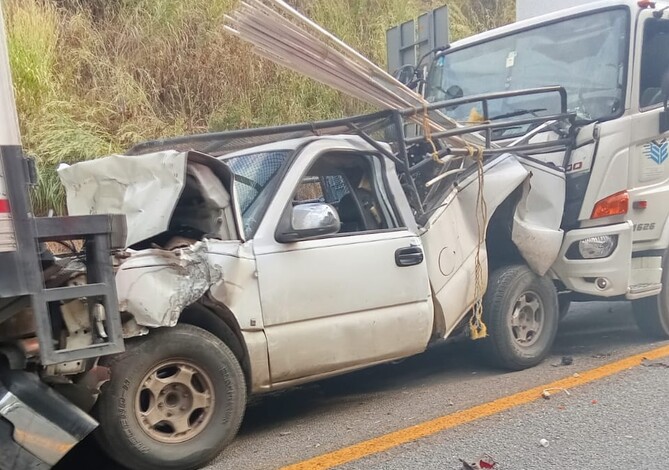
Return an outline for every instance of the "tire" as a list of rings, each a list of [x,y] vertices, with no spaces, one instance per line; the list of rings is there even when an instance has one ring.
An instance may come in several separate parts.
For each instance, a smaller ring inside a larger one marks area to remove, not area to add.
[[[487,290],[483,298],[483,319],[487,326],[488,336],[481,342],[488,361],[499,367],[510,370],[523,370],[541,363],[549,353],[556,336],[559,318],[557,292],[551,280],[537,275],[524,265],[499,267],[490,277]]]
[[[665,259],[663,263],[662,286],[662,291],[657,295],[636,300],[632,302],[634,319],[640,331],[646,336],[652,339],[665,339],[669,338],[669,286],[668,278],[669,274],[669,256],[665,255]]]
[[[134,470],[196,469],[206,464],[234,439],[242,420],[246,404],[246,386],[243,372],[233,352],[219,339],[205,330],[187,324],[180,324],[172,328],[163,328],[152,331],[149,336],[128,341],[126,352],[113,357],[107,364],[111,371],[111,380],[104,386],[94,412],[100,424],[95,434],[100,445],[110,457],[122,465]]]

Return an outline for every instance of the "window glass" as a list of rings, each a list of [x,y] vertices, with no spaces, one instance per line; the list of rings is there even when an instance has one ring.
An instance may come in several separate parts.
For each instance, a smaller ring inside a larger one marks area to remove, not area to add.
[[[583,16],[575,17],[537,27],[451,51],[435,59],[429,74],[426,94],[428,101],[438,101],[465,96],[557,85],[565,87],[568,95],[568,109],[583,120],[600,120],[612,117],[622,110],[625,86],[624,73],[627,61],[629,14],[626,9],[614,9]],[[490,103],[490,119],[512,116],[554,114],[560,110],[559,98],[554,93],[497,100]],[[480,104],[458,106],[445,112],[457,121],[467,121],[482,111]],[[522,133],[530,129],[522,129]]]
[[[669,21],[652,18],[645,22],[641,64],[640,91],[640,107],[644,108],[656,106],[664,102],[664,98],[661,92],[661,83],[663,75],[669,70]]]
[[[356,154],[326,154],[317,160],[298,186],[293,201],[293,205],[318,202],[331,204],[337,211],[341,222],[341,233],[353,233],[392,228],[396,228],[395,217],[390,217],[391,208],[380,201],[388,201],[388,197],[378,197],[386,192],[381,179],[374,171],[371,159],[378,157]]]
[[[250,154],[231,158],[224,161],[234,174],[234,187],[238,206],[241,212],[244,228],[245,236],[250,239],[255,233],[262,217],[274,193],[273,189],[276,184],[277,174],[286,161],[290,153],[289,151],[275,151]]]

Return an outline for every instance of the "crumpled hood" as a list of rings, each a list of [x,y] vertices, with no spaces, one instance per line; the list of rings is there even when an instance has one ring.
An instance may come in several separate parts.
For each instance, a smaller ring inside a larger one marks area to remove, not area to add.
[[[138,324],[148,327],[174,326],[184,309],[198,300],[208,291],[210,287],[222,279],[222,272],[220,268],[209,262],[207,239],[185,248],[171,251],[152,249],[129,252],[130,256],[121,264],[116,273],[116,283],[120,310],[132,313]]]
[[[57,171],[66,191],[68,212],[70,215],[111,214],[126,214],[127,228],[126,247],[166,231],[180,195],[185,185],[186,177],[187,152],[164,151],[140,156],[113,155],[99,159],[81,162],[70,166],[62,165]]]

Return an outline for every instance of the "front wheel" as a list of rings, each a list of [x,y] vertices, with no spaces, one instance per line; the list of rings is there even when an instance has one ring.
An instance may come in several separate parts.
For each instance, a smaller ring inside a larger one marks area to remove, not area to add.
[[[634,318],[639,330],[648,337],[654,339],[669,339],[669,262],[668,264],[669,256],[665,256],[665,260],[663,264],[662,285],[662,289],[661,293],[655,296],[643,298],[632,302]]]
[[[110,361],[111,381],[105,385],[94,412],[100,423],[96,436],[102,447],[112,459],[129,468],[138,470],[191,469],[199,468],[214,458],[235,436],[241,423],[246,403],[246,386],[241,368],[234,354],[223,342],[209,332],[190,325],[178,325],[172,328],[153,330],[149,336],[129,341],[126,352],[115,357]]]
[[[559,316],[557,291],[551,280],[537,275],[524,265],[504,266],[493,272],[490,277],[487,290],[483,298],[483,317],[488,329],[489,336],[483,340],[483,345],[490,361],[503,368],[513,370],[521,370],[532,367],[542,362],[549,353],[554,341],[557,331]]]

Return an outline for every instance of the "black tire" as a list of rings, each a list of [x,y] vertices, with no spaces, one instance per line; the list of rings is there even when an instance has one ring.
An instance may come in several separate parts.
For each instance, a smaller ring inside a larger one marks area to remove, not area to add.
[[[111,380],[104,386],[94,413],[100,424],[96,432],[97,440],[108,455],[122,465],[134,470],[196,469],[201,467],[218,455],[234,438],[242,421],[246,404],[246,386],[243,372],[233,352],[219,338],[204,330],[187,324],[180,324],[172,328],[163,328],[152,331],[149,336],[128,341],[125,353],[113,357],[107,364],[111,369]],[[175,413],[185,417],[189,430],[179,435],[169,418],[153,425],[137,417],[142,408],[164,414]],[[192,404],[196,397],[209,400],[207,406],[200,408]],[[183,408],[167,400],[177,395]],[[188,439],[166,443],[165,439]],[[147,384],[153,384],[157,393],[151,390]],[[184,371],[193,376],[180,375]]]
[[[669,270],[669,256],[665,255],[665,259],[663,263],[662,288],[662,292],[655,296],[643,298],[632,302],[634,319],[640,331],[646,336],[652,339],[665,339],[669,338]]]
[[[488,287],[483,299],[483,319],[487,326],[488,336],[482,342],[488,361],[499,367],[510,370],[523,370],[541,363],[549,353],[556,335],[559,317],[557,292],[551,280],[537,275],[524,265],[515,265],[502,267],[493,272],[489,279]],[[528,305],[538,304],[541,312],[534,311],[530,316],[534,319],[540,317],[542,326],[533,334],[527,329],[521,332],[519,327],[512,327],[511,322],[513,318],[514,310],[518,310],[523,315],[530,317],[528,312],[519,308],[521,301]],[[516,334],[528,335],[518,340]]]

